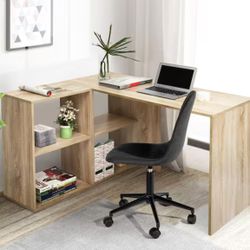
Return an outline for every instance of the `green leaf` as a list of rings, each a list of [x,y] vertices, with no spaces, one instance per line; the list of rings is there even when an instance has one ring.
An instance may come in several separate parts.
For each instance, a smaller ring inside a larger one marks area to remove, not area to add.
[[[2,127],[6,126],[5,122],[2,120],[0,120],[0,128],[4,128]]]
[[[127,40],[131,38],[129,37],[125,37],[119,40],[119,41],[115,43],[111,46],[110,45],[110,49],[113,48],[118,47],[116,46],[123,44],[121,45],[125,45],[122,43],[127,42],[129,41]]]
[[[5,94],[4,93],[0,93],[0,100]]]
[[[132,42],[133,41],[127,40],[115,46],[114,48],[118,49],[122,47],[124,47]]]
[[[99,47],[104,50],[106,49],[99,44],[92,44],[95,46]]]
[[[135,50],[120,50],[122,51],[117,51],[114,53],[118,54],[122,54],[131,53],[135,53]]]
[[[100,34],[99,34],[95,32],[94,33],[94,34],[98,40],[101,46],[103,46],[104,50],[105,50],[106,45],[105,44]]]
[[[112,25],[111,23],[109,30],[108,40],[107,43],[107,47],[109,47],[111,37],[112,29]]]

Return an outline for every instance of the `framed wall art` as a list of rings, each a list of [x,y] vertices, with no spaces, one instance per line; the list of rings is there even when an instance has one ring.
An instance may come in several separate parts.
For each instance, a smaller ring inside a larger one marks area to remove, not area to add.
[[[53,0],[6,0],[6,26],[6,49],[8,50],[25,49],[33,47],[48,46],[53,44]]]

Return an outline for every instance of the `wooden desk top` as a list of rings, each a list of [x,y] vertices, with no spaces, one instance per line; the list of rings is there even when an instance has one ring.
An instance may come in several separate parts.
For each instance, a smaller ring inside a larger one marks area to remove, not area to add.
[[[68,96],[83,93],[90,91],[91,91],[91,88],[83,84],[80,84],[72,80],[68,80],[68,81],[61,82],[50,84],[45,84],[55,88],[58,87],[62,88],[62,91],[59,92],[49,97],[44,96],[24,91],[17,90],[6,93],[6,96],[9,96],[20,99],[27,102],[36,103],[46,101],[53,99],[57,99]]]
[[[115,96],[119,96],[123,98],[126,98],[154,104],[171,108],[179,109],[183,103],[184,97],[176,100],[164,99],[164,98],[147,95],[135,92],[140,89],[142,89],[151,85],[152,84],[148,84],[123,90],[118,90],[98,85],[98,75],[86,77],[80,78],[58,83],[50,84],[50,86],[55,87],[60,87],[66,90],[48,98],[43,96],[19,90],[10,92],[5,95],[10,96],[17,98],[30,102],[35,103],[37,102],[48,101],[48,99],[57,99],[62,97],[67,96],[83,93],[92,90],[104,93]],[[209,100],[200,100],[198,95],[194,104],[193,113],[194,113],[210,117],[226,111],[231,109],[237,106],[250,101],[250,98],[241,96],[206,90],[200,89],[196,89],[198,94],[200,91],[206,91],[209,96]],[[120,74],[113,74],[113,77],[122,75]]]
[[[82,84],[89,87],[96,91],[116,96],[140,101],[159,105],[172,108],[179,109],[181,106],[185,97],[175,100],[166,99],[159,97],[152,96],[136,92],[137,90],[146,88],[153,84],[148,84],[135,87],[123,90],[119,90],[98,85],[98,76],[90,76],[88,77],[80,78],[72,81]],[[205,116],[213,116],[231,109],[237,106],[250,101],[250,98],[241,96],[212,91],[200,89],[195,89],[197,93],[201,92],[207,92],[209,96],[209,100],[200,100],[198,94],[194,106],[193,113],[199,114]],[[114,74],[118,76],[121,74]]]

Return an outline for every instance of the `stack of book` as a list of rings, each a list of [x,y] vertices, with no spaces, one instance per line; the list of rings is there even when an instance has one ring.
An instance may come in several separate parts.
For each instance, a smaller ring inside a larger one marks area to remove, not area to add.
[[[75,175],[66,172],[62,170],[55,166],[53,167],[40,172],[36,173],[36,198],[38,202],[41,202],[49,200],[54,198],[65,193],[73,190],[77,188],[76,183],[77,179]]]

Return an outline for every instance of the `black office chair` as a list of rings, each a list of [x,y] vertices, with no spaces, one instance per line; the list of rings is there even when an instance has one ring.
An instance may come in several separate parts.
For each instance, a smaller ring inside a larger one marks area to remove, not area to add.
[[[192,213],[187,216],[187,222],[193,225],[196,221],[195,211],[194,208],[179,203],[172,200],[172,199],[167,192],[159,193],[154,193],[154,178],[153,180],[154,172],[152,166],[160,165],[172,162],[176,159],[182,150],[184,143],[189,119],[195,99],[196,93],[195,91],[191,91],[186,98],[182,106],[171,138],[168,142],[159,144],[141,143],[131,143],[123,144],[114,149],[107,155],[106,160],[116,164],[129,164],[147,166],[146,193],[121,194],[120,197],[119,207],[111,211],[108,216],[104,218],[103,222],[107,228],[108,227],[112,226],[113,222],[112,216],[116,213],[144,202],[150,203],[156,224],[156,227],[150,228],[149,234],[155,239],[159,237],[161,233],[159,229],[160,227],[160,223],[155,205],[155,201],[159,202],[162,205],[168,206],[171,205],[188,210]],[[138,198],[130,202],[124,198],[131,198]]]

